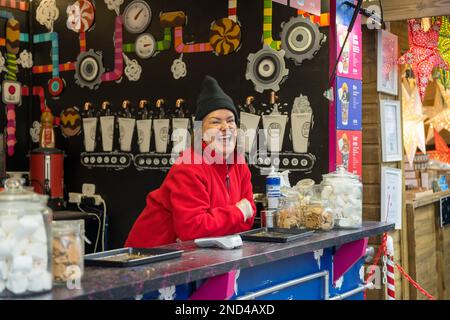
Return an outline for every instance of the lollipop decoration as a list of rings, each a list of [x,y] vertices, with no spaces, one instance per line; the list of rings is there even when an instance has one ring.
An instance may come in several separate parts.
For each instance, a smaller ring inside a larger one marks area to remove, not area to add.
[[[211,26],[210,33],[210,43],[216,55],[227,55],[238,50],[240,46],[241,42],[241,29],[239,24],[228,18],[222,18],[213,22]]]
[[[68,29],[78,33],[83,33],[89,30],[92,26],[94,22],[95,15],[95,11],[94,7],[90,1],[86,0],[78,0],[72,5],[68,5],[66,12],[68,16],[66,25]]]

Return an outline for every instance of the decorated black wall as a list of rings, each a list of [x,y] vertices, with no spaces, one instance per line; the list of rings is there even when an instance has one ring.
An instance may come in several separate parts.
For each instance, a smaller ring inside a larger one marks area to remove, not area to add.
[[[131,59],[136,59],[142,68],[141,79],[136,82],[129,81],[124,75],[120,81],[102,83],[97,90],[82,88],[75,83],[74,71],[60,72],[66,84],[64,91],[58,98],[51,98],[46,90],[46,102],[56,116],[65,108],[75,106],[81,110],[83,103],[90,100],[98,111],[103,100],[111,101],[113,111],[118,111],[123,100],[131,100],[134,109],[140,99],[148,99],[152,105],[159,98],[164,98],[172,107],[177,98],[183,98],[192,113],[195,109],[195,101],[199,92],[201,81],[206,74],[213,75],[237,104],[243,104],[247,95],[255,96],[255,106],[269,102],[269,92],[259,93],[254,90],[253,83],[245,79],[247,56],[262,49],[263,17],[263,0],[238,0],[237,16],[242,29],[242,44],[240,50],[227,56],[217,56],[212,53],[183,54],[183,59],[187,65],[187,77],[175,80],[170,70],[173,60],[181,56],[172,48],[146,60],[141,59],[131,52],[126,55]],[[64,138],[56,127],[57,146],[65,151],[65,182],[68,191],[81,192],[82,183],[94,183],[98,194],[104,198],[108,206],[109,225],[108,230],[108,248],[121,247],[133,223],[145,205],[145,199],[148,192],[159,187],[167,172],[160,170],[138,170],[133,166],[120,171],[98,168],[88,168],[81,164],[80,153],[84,151],[83,134],[69,138]],[[317,160],[311,172],[297,172],[290,175],[291,184],[303,178],[314,178],[318,183],[328,168],[328,101],[323,96],[327,83],[329,65],[328,58],[329,50],[327,41],[312,60],[304,61],[301,66],[296,66],[291,60],[285,59],[290,74],[277,93],[280,102],[292,105],[294,98],[302,94],[308,96],[314,115],[314,125],[310,134],[309,152],[316,156]],[[149,2],[153,13],[153,19],[147,31],[157,39],[163,39],[163,29],[159,24],[159,12],[184,11],[188,18],[184,31],[184,42],[208,42],[210,24],[215,20],[227,16],[227,0],[175,0],[171,1],[156,0]],[[114,68],[114,49],[113,36],[116,13],[108,9],[104,1],[96,0],[96,25],[86,34],[87,48],[102,52],[104,65],[108,72]],[[66,7],[76,1],[58,1],[59,17],[54,26],[54,31],[58,33],[60,63],[76,61],[79,50],[78,34],[66,28]],[[273,2],[273,33],[275,39],[279,39],[280,24],[297,15],[296,9]],[[24,161],[14,162],[8,161],[8,169],[27,170],[25,155],[30,148],[25,148],[29,143],[28,128],[20,128],[18,153]],[[33,45],[34,65],[46,65],[51,64],[49,43]],[[264,192],[265,182],[258,169],[252,168],[254,192]],[[32,15],[34,34],[44,33],[49,31],[35,20],[35,13],[40,1],[34,1]],[[32,111],[29,117],[36,121],[40,115],[38,98],[34,98],[27,108]],[[33,75],[33,84],[46,87],[51,73]],[[287,124],[284,150],[292,150],[292,144],[289,138],[290,123]],[[134,42],[137,35],[128,33],[124,28],[124,43]],[[139,154],[138,146],[134,138],[132,149],[133,154]],[[130,1],[125,0],[120,9],[121,14]],[[319,30],[327,36],[328,28],[324,27]],[[101,145],[99,136],[96,144]]]

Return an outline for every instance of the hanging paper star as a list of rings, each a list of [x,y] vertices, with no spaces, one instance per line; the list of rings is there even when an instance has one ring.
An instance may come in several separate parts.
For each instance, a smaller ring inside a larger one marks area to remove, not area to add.
[[[420,23],[414,19],[408,20],[408,35],[409,49],[398,61],[399,64],[411,64],[415,75],[420,97],[423,102],[425,94],[425,90],[434,67],[449,68],[441,56],[437,48],[438,43],[441,20],[437,19],[429,30],[425,32],[421,27]]]
[[[450,89],[445,89],[443,85],[439,79],[436,82],[436,93],[435,97],[434,106],[435,114],[425,123],[430,124],[428,130],[427,137],[426,141],[428,142],[432,139],[433,135],[433,130],[437,130],[438,133],[443,130],[450,131]]]
[[[424,122],[425,117],[422,113],[422,105],[417,88],[415,87],[410,91],[406,84],[402,81],[402,101],[403,123],[403,135],[405,152],[409,163],[413,166],[414,156],[418,147],[423,153],[426,153]]]
[[[436,130],[434,130],[435,151],[429,151],[428,154],[430,159],[433,159],[450,164],[450,150],[447,145],[443,138],[442,138]]]
[[[438,49],[445,62],[449,65],[450,65],[450,20],[447,16],[443,16],[440,30],[439,34]]]

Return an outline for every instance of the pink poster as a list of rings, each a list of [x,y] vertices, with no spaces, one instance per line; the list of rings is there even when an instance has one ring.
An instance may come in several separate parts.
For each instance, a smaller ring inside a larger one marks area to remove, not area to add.
[[[355,23],[354,27],[352,31],[349,35],[346,42],[340,59],[337,66],[337,74],[338,76],[350,78],[358,80],[362,80],[362,39],[361,20],[359,16]],[[337,57],[342,47],[347,33],[347,27],[342,25],[337,24]]]
[[[311,14],[315,15],[320,16],[321,12],[321,0],[290,0],[290,6],[294,8],[299,9]]]
[[[361,176],[362,172],[362,131],[341,130],[337,130],[337,135],[336,166],[343,165],[346,169],[346,170],[354,174]]]

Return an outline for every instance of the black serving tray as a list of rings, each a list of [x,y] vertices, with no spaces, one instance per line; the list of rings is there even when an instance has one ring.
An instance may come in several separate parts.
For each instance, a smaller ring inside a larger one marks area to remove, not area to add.
[[[291,241],[296,240],[309,236],[314,233],[314,230],[295,229],[279,228],[261,228],[257,229],[254,229],[246,232],[240,233],[241,238],[246,241],[269,242],[274,242],[283,243]]]
[[[134,248],[128,247],[119,249],[111,250],[98,253],[90,254],[84,256],[85,265],[88,266],[113,267],[130,267],[165,260],[176,258],[181,256],[183,250],[164,249],[156,248]],[[140,257],[129,257],[129,255],[137,255]]]

